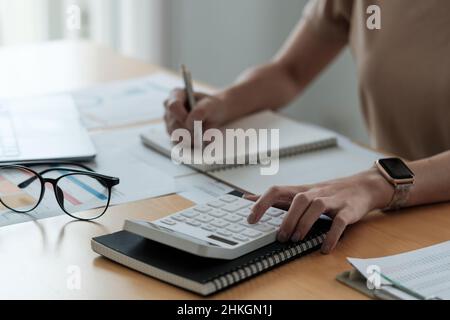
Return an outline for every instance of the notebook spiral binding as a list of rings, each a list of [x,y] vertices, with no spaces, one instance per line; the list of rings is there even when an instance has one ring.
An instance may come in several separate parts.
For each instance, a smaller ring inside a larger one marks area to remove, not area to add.
[[[293,156],[309,152],[323,149],[332,146],[337,145],[337,138],[331,138],[326,140],[314,143],[307,144],[302,146],[285,149],[279,154],[280,158]],[[248,157],[244,164],[213,164],[209,166],[208,172],[216,172],[223,171],[240,167],[246,166],[248,161]],[[257,162],[260,163],[259,157]]]
[[[308,240],[298,243],[294,243],[290,246],[288,248],[272,252],[251,261],[227,273],[218,276],[210,280],[214,285],[216,291],[218,291],[226,288],[247,278],[251,277],[268,270],[278,265],[298,257],[310,250],[313,249],[322,244],[325,238],[325,234],[321,234],[312,237]]]

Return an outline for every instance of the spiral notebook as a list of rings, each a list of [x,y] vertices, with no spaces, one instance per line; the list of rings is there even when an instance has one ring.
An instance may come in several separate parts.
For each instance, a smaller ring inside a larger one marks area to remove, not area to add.
[[[330,221],[325,219],[319,219],[313,227],[311,232],[302,242],[292,243],[284,243],[275,242],[238,258],[233,260],[210,259],[193,255],[188,253],[142,237],[126,231],[122,231],[94,238],[91,240],[92,249],[102,256],[145,274],[177,286],[205,296],[225,289],[289,261],[317,250],[321,245],[330,226]]]
[[[245,148],[235,148],[234,152],[229,156],[225,151],[223,159],[220,163],[214,162],[210,159],[205,159],[205,154],[203,154],[203,163],[199,164],[183,161],[183,163],[203,172],[210,172],[234,167],[243,165],[236,160],[239,159],[244,159],[244,164],[252,164],[248,159],[258,159],[255,164],[259,164],[259,155],[264,154],[273,154],[274,148],[271,133],[272,130],[277,129],[279,133],[279,144],[277,149],[280,158],[321,149],[332,147],[337,145],[337,138],[334,132],[312,125],[303,123],[292,120],[272,111],[264,111],[250,115],[236,121],[230,123],[225,127],[221,129],[224,138],[223,145],[225,146],[229,138],[226,133],[227,129],[241,129],[240,136],[236,138],[236,145],[239,141],[246,141]],[[169,157],[172,155],[172,150],[174,145],[166,131],[164,124],[160,123],[150,126],[146,133],[141,135],[142,142],[147,146]],[[250,129],[254,129],[258,135],[257,141],[243,140],[243,135]],[[192,155],[196,150],[192,150]]]

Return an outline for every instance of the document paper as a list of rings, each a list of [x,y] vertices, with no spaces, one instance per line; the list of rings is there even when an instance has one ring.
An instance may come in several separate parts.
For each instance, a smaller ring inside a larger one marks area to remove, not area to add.
[[[80,111],[84,125],[89,129],[115,127],[129,125],[162,118],[164,113],[163,101],[168,97],[170,91],[177,87],[184,87],[180,78],[166,73],[157,73],[146,77],[109,83],[82,90],[72,93],[75,101]],[[197,86],[195,89],[204,92],[211,91],[205,88]]]
[[[138,128],[123,129],[92,134],[92,139],[98,152],[95,161],[86,164],[99,173],[121,178],[120,184],[114,187],[111,200],[111,205],[116,205],[174,193],[180,190],[182,186],[175,181],[174,177],[193,173],[194,171],[184,166],[175,165],[167,158],[147,148],[141,144],[139,134],[145,129],[137,127]],[[53,190],[46,188],[45,197],[37,208],[28,214],[15,213],[0,205],[0,227],[13,224],[56,216],[64,214],[56,201]],[[16,189],[13,182],[0,176],[0,194],[21,191]],[[44,170],[46,166],[38,166],[31,168],[37,172]],[[75,184],[71,190],[75,199],[77,187]],[[46,177],[58,178],[58,174],[52,176],[46,174]]]
[[[379,272],[407,288],[425,297],[430,298],[435,297],[446,300],[450,299],[450,241],[442,243],[414,251],[386,257],[369,259],[364,259],[348,258],[348,260],[363,276],[368,277],[368,270],[373,270],[374,265],[379,271]],[[414,299],[413,297],[389,285],[387,280],[381,278],[382,289],[401,299]]]

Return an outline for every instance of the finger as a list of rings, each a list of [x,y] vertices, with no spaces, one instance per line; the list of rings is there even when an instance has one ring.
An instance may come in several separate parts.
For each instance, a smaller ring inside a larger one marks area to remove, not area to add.
[[[208,95],[200,92],[194,92],[194,97],[196,101],[198,101],[204,98],[208,97]]]
[[[277,201],[276,203],[271,206],[274,207],[287,211],[288,211],[291,205],[291,201]]]
[[[340,211],[333,220],[332,226],[331,227],[327,234],[323,244],[322,245],[321,252],[324,254],[328,254],[334,249],[336,245],[343,233],[348,224],[348,219],[349,213],[345,211]]]
[[[172,135],[175,130],[180,128],[184,128],[183,123],[181,123],[175,119],[172,119],[174,118],[168,120],[168,126],[167,124],[169,135]]]
[[[300,193],[296,194],[288,211],[280,227],[277,238],[280,242],[284,242],[288,240],[291,236],[299,220],[305,212],[310,205],[312,200],[312,196],[307,193]]]
[[[171,135],[171,132],[169,126],[169,118],[167,114],[168,113],[165,113],[163,118],[164,118],[165,125],[167,133],[170,135]]]
[[[184,103],[179,100],[168,100],[165,105],[166,111],[166,115],[167,113],[170,118],[175,118],[176,120],[180,122],[184,122],[188,115],[188,113]]]
[[[177,100],[183,103],[186,103],[187,101],[187,97],[185,89],[181,88],[176,88],[172,90],[171,91],[169,94],[169,100]]]
[[[285,198],[290,196],[290,195],[294,196],[295,192],[288,187],[273,186],[269,189],[257,200],[255,204],[252,208],[252,213],[249,215],[248,220],[249,223],[256,223],[262,216],[266,211],[268,209],[274,204],[281,198]]]
[[[163,103],[167,111],[167,109],[171,103],[178,102],[182,104],[182,105],[186,105],[187,101],[187,97],[185,91],[185,90],[177,88],[177,89],[172,90],[169,94],[168,98]]]
[[[292,241],[296,242],[300,240],[300,239],[304,239],[311,229],[314,224],[320,217],[323,213],[336,209],[336,200],[329,198],[315,198],[312,202],[306,211],[301,217],[298,221],[297,225],[293,233],[292,237]]]
[[[257,201],[260,197],[262,195],[260,195],[244,194],[243,198],[251,201]]]
[[[290,206],[291,202],[289,201],[278,201],[271,205],[274,207],[284,210],[288,210]],[[243,197],[248,200],[256,202],[261,196],[262,195],[257,195],[245,194]]]

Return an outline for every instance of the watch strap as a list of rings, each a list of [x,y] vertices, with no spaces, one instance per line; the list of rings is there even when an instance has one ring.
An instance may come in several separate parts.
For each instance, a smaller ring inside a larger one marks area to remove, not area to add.
[[[398,210],[405,206],[409,198],[411,188],[412,188],[413,184],[409,183],[405,184],[400,184],[394,185],[394,194],[390,203],[384,210],[386,211],[393,210]]]

